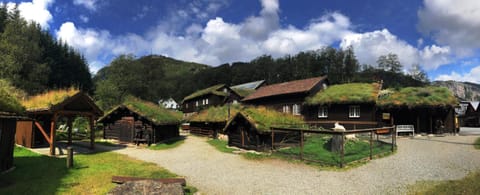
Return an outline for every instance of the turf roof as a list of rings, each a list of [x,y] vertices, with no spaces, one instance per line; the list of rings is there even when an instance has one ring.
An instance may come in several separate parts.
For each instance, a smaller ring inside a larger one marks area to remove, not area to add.
[[[227,96],[227,93],[226,93],[222,91],[217,91],[219,90],[224,87],[225,87],[225,84],[217,84],[219,85],[215,85],[208,88],[197,91],[184,98],[183,101],[191,100],[192,99],[208,94],[213,94],[221,96]]]
[[[107,116],[113,113],[114,111],[123,106],[143,117],[157,125],[174,124],[179,124],[183,115],[179,112],[169,110],[163,107],[153,103],[141,100],[137,98],[131,97],[127,97],[125,101],[120,105],[114,108],[108,112],[103,117],[98,120],[101,121]]]
[[[313,96],[306,99],[306,104],[311,105],[319,105],[338,104],[361,103],[375,103],[377,100],[381,85],[378,83],[349,83],[347,84],[333,85],[324,90],[319,92]]]
[[[8,82],[4,80],[0,79],[0,114],[3,113],[10,113],[19,114],[24,113],[25,109],[18,100],[15,94],[17,94],[17,89],[16,89]]]
[[[203,110],[196,114],[195,114],[188,119],[187,120],[191,122],[226,122],[228,119],[228,108],[225,104],[225,106],[213,106]],[[231,105],[230,108],[230,116],[234,115],[239,111],[241,107],[238,105]]]
[[[271,126],[280,127],[297,127],[302,126],[305,124],[302,118],[297,116],[293,116],[293,115],[280,112],[264,107],[246,107],[236,114],[241,114],[249,120],[251,124],[255,126],[256,130],[261,133],[271,132]],[[230,122],[226,125],[230,124]]]
[[[451,92],[447,88],[441,87],[436,87],[431,86],[427,87],[411,87],[403,88],[399,90],[389,90],[383,91],[376,104],[381,107],[407,107],[411,108],[418,107],[437,107],[454,106],[458,103],[457,100]]]
[[[48,92],[31,97],[25,101],[22,101],[23,106],[24,106],[29,110],[47,110],[51,108],[51,107],[61,103],[67,99],[75,95],[80,92],[79,90],[72,87],[73,88],[65,89],[48,91]]]

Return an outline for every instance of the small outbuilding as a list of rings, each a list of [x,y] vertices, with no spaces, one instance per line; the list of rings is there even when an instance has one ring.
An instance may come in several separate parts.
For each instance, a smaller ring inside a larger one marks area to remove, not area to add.
[[[92,98],[85,93],[73,88],[68,89],[51,91],[28,98],[26,101],[22,101],[22,105],[26,107],[26,114],[30,119],[17,122],[16,143],[28,147],[38,147],[48,145],[50,148],[50,155],[55,155],[56,140],[55,140],[59,117],[63,117],[67,119],[68,133],[68,144],[71,144],[72,140],[72,124],[75,117],[85,117],[89,119],[90,135],[90,149],[94,149],[94,143],[95,135],[94,131],[95,119],[103,114],[102,110],[96,105]]]
[[[14,157],[13,157],[15,142],[16,122],[20,115],[24,112],[24,108],[16,98],[12,95],[11,86],[4,81],[0,79],[0,173],[10,169],[13,167],[13,163]]]
[[[333,85],[324,90],[319,92],[313,96],[307,98],[305,102],[307,106],[306,113],[306,117],[307,123],[323,127],[329,129],[334,127],[334,123],[338,122],[348,129],[374,128],[378,125],[376,113],[376,103],[382,84],[380,83],[349,83],[347,84]]]
[[[189,123],[189,127],[190,133],[198,135],[206,136],[211,137],[217,137],[218,133],[221,133],[225,126],[228,120],[238,112],[240,105],[237,104],[235,105],[213,106],[199,112],[189,117],[187,120]]]
[[[133,143],[139,141],[149,143],[154,143],[171,138],[179,136],[179,127],[182,115],[180,112],[169,110],[156,104],[131,97],[128,97],[126,101],[120,105],[115,107],[98,120],[98,122],[103,124],[104,139],[114,139],[123,142]]]
[[[468,105],[465,111],[464,118],[464,125],[468,127],[480,127],[480,102],[476,101],[472,101],[468,102]]]
[[[397,90],[390,89],[382,90],[380,93],[377,103],[379,112],[390,117],[391,123],[397,125],[414,125],[415,129],[415,133],[440,134],[445,133],[453,133],[455,130],[455,113],[454,109],[458,102],[454,95],[447,88],[441,87],[435,87],[429,86],[427,87],[408,87]]]
[[[271,126],[279,127],[299,127],[305,124],[301,118],[293,116],[289,114],[278,112],[272,109],[268,109],[265,107],[244,107],[239,110],[228,122],[223,130],[224,133],[228,135],[228,145],[246,149],[261,150],[269,150],[272,146]],[[279,143],[286,140],[293,139],[297,140],[301,137],[298,133],[294,133],[294,135],[286,133],[276,133],[274,143]]]

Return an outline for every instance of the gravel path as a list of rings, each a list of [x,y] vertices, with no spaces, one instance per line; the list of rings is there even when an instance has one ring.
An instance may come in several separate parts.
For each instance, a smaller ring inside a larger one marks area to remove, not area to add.
[[[162,151],[154,151],[145,149],[127,148],[115,151],[145,161],[152,162],[168,169],[173,172],[186,177],[187,183],[196,187],[202,192],[208,194],[387,194],[398,194],[405,193],[405,186],[421,180],[436,180],[459,179],[471,171],[480,169],[480,150],[473,149],[472,143],[478,136],[417,137],[413,139],[407,138],[398,139],[399,150],[396,154],[380,159],[374,160],[363,166],[345,171],[326,171],[298,163],[291,163],[279,160],[254,161],[245,159],[240,155],[221,153],[207,143],[204,138],[189,136],[181,146],[173,149]]]

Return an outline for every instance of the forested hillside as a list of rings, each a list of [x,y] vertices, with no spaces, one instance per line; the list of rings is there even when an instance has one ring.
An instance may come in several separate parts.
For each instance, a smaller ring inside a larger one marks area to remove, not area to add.
[[[16,8],[13,10],[9,11],[4,3],[0,8],[0,78],[8,80],[16,87],[25,91],[30,95],[54,88],[64,88],[74,86],[87,91],[92,89],[93,85],[88,67],[86,61],[82,55],[66,44],[56,40],[45,30],[42,30],[38,24],[29,22],[22,18]]]
[[[171,97],[180,102],[187,95],[197,90],[221,83],[229,85],[234,85],[257,80],[265,80],[269,84],[282,82],[318,76],[328,75],[331,84],[336,84],[352,82],[371,82],[384,81],[384,87],[424,86],[428,81],[424,72],[417,68],[407,75],[402,73],[402,66],[399,62],[398,57],[394,54],[379,57],[378,65],[360,65],[355,56],[353,49],[342,50],[328,47],[313,51],[301,52],[292,56],[286,56],[275,59],[267,55],[261,56],[249,62],[239,62],[212,67],[194,63],[181,61],[166,57],[153,55],[136,58],[131,55],[124,55],[117,58],[98,72],[94,79],[96,84],[95,96],[101,107],[106,109],[117,104],[129,94],[147,100],[156,102],[160,99]]]

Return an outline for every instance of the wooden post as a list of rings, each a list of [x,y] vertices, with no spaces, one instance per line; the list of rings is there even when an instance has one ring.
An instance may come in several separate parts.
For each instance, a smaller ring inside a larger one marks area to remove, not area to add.
[[[90,149],[93,150],[95,149],[94,143],[95,139],[94,121],[94,117],[93,116],[89,116],[89,120],[90,132]]]
[[[344,154],[345,152],[344,149],[345,151],[344,147],[345,143],[344,145],[345,136],[344,132],[342,132],[341,147],[341,158],[340,167],[343,168],[344,166]]]
[[[240,128],[241,134],[241,145],[244,146],[244,132],[243,128]]]
[[[396,137],[397,133],[396,135],[396,129],[394,125],[393,128],[391,132],[393,133],[392,138],[392,145],[391,149],[393,153],[394,152],[394,148],[396,145]]]
[[[420,118],[418,114],[417,112],[417,127],[414,129],[418,131],[418,133],[422,133],[420,131]]]
[[[430,134],[433,134],[433,120],[431,115],[430,118]]]
[[[67,168],[69,168],[73,167],[73,148],[70,146],[68,146],[67,149],[67,157],[66,162],[67,160],[66,164]]]
[[[70,146],[72,143],[72,130],[73,126],[72,123],[73,119],[72,117],[68,117],[67,120],[68,136],[68,145]]]
[[[273,152],[274,149],[274,128],[271,128],[271,148]]]
[[[303,156],[304,142],[304,136],[303,131],[300,131],[300,135],[301,133],[300,138],[301,138],[300,143],[300,159],[303,160]]]
[[[52,119],[51,118],[50,135],[50,139],[51,143],[50,144],[50,154],[51,156],[55,156],[56,151],[55,150],[55,144],[56,140],[55,137],[56,131],[55,127],[56,123],[57,113],[54,113]]]
[[[373,150],[372,152],[373,142],[373,131],[374,130],[370,131],[370,160],[372,160],[372,156],[374,156],[372,154]]]

